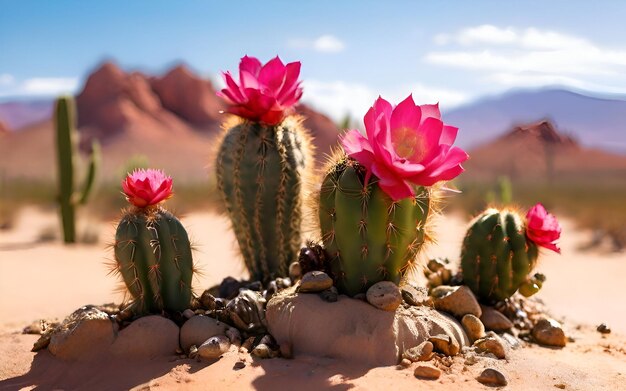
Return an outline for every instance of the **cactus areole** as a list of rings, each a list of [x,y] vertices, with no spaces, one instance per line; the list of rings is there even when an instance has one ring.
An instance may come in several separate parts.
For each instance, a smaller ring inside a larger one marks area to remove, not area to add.
[[[312,167],[312,148],[309,134],[302,126],[300,118],[289,115],[293,105],[297,102],[302,93],[298,80],[300,63],[283,64],[277,56],[263,66],[256,58],[246,56],[240,60],[240,84],[235,82],[227,71],[224,76],[227,87],[219,93],[229,105],[227,111],[236,115],[225,122],[223,138],[218,150],[216,166],[218,187],[230,218],[243,259],[252,279],[267,282],[274,278],[288,275],[288,265],[296,260],[302,242],[301,232],[304,189],[304,179]]]
[[[506,299],[519,290],[524,296],[530,296],[540,289],[545,279],[541,274],[530,275],[536,265],[539,253],[538,247],[542,246],[558,252],[560,251],[554,242],[559,238],[561,229],[554,216],[548,214],[542,206],[539,204],[530,210],[525,220],[516,211],[489,209],[475,218],[467,232],[463,243],[461,255],[461,265],[464,283],[483,301],[489,303]]]
[[[452,179],[463,171],[460,164],[468,157],[465,152],[451,145],[455,140],[457,129],[442,123],[437,105],[417,106],[410,96],[394,108],[382,98],[378,99],[364,117],[366,137],[356,130],[349,131],[342,140],[345,153],[337,154],[329,165],[320,190],[318,214],[323,243],[330,256],[333,275],[340,291],[349,295],[365,292],[374,283],[384,280],[399,283],[406,270],[410,267],[420,249],[428,237],[427,223],[435,205],[436,191],[432,186],[441,181]]]
[[[113,270],[120,275],[133,301],[131,307],[136,314],[159,313],[165,311],[182,311],[190,307],[192,296],[191,286],[193,271],[193,263],[190,242],[186,231],[178,219],[159,204],[172,195],[172,179],[159,170],[135,170],[123,181],[122,186],[127,199],[133,206],[125,211],[116,231],[114,250],[116,264]]]

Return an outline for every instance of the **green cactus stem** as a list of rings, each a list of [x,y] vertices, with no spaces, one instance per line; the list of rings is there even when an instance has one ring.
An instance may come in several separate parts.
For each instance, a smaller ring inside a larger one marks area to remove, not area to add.
[[[219,148],[217,159],[217,183],[236,236],[243,259],[252,279],[267,282],[277,277],[287,275],[289,264],[297,259],[302,242],[302,213],[305,179],[312,169],[312,148],[309,135],[301,124],[302,119],[292,116],[275,126],[269,126],[241,119],[235,119],[225,124],[225,134]]]
[[[187,232],[177,218],[159,205],[146,208],[132,208],[125,213],[117,228],[114,249],[116,263],[114,270],[120,274],[128,291],[133,299],[132,310],[137,315],[167,311],[182,311],[190,307],[192,296],[192,277],[194,272],[191,248]]]
[[[388,280],[398,284],[409,266],[413,263],[418,252],[428,237],[426,229],[428,216],[432,209],[432,190],[424,187],[416,188],[416,196],[394,202],[377,184],[378,180],[375,176],[371,177],[368,184],[364,187],[366,171],[355,160],[342,155],[334,159],[323,181],[319,195],[319,219],[323,242],[326,250],[331,258],[332,273],[339,290],[351,296],[364,292],[374,283],[384,280]]]
[[[493,302],[503,300],[510,297],[519,290],[525,295],[529,296],[537,292],[546,278],[541,275],[529,276],[536,264],[538,253],[538,247],[526,238],[523,220],[516,212],[508,210],[499,211],[495,209],[488,209],[480,215],[472,222],[463,242],[461,257],[461,266],[464,284],[470,287],[480,300],[487,302]]]
[[[76,243],[76,230],[75,226],[76,212],[75,207],[79,204],[83,204],[87,202],[93,188],[100,160],[100,146],[95,140],[92,144],[92,150],[89,156],[89,163],[86,177],[80,194],[74,190],[75,182],[75,162],[77,158],[76,145],[78,136],[75,126],[75,105],[72,97],[61,97],[57,99],[55,113],[56,138],[59,192],[58,200],[65,243]]]

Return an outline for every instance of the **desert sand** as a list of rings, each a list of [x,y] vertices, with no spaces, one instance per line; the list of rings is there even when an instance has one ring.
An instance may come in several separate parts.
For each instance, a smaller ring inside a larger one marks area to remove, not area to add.
[[[114,223],[100,223],[101,244],[65,246],[58,242],[36,243],[38,233],[56,223],[56,215],[27,208],[20,216],[13,230],[0,232],[0,389],[85,389],[94,390],[141,389],[239,390],[252,389],[384,389],[487,389],[474,378],[487,366],[499,369],[509,379],[507,389],[619,390],[626,380],[626,310],[623,283],[626,272],[626,254],[583,251],[578,249],[590,240],[591,233],[578,230],[572,221],[561,219],[563,227],[562,256],[545,251],[538,269],[549,277],[538,297],[544,301],[554,317],[564,323],[565,330],[573,340],[564,349],[553,349],[530,345],[511,351],[507,360],[482,359],[475,365],[464,365],[462,357],[456,357],[438,381],[417,380],[410,369],[399,370],[394,367],[369,368],[322,357],[299,356],[291,360],[281,359],[255,360],[233,348],[218,361],[211,363],[179,358],[175,356],[137,362],[100,362],[96,365],[61,362],[45,350],[36,354],[29,351],[38,336],[20,334],[23,327],[40,318],[62,318],[82,305],[121,301],[122,296],[114,291],[119,284],[113,276],[108,276],[106,262],[112,256],[105,243],[112,235]],[[245,277],[244,269],[238,260],[233,237],[224,218],[208,212],[198,212],[182,218],[198,249],[194,257],[203,274],[194,282],[197,292],[221,281],[225,276]],[[453,260],[457,258],[466,223],[460,216],[447,216],[437,227],[439,243],[427,249],[427,257],[446,256]],[[604,321],[614,330],[611,334],[601,335],[594,327]],[[232,366],[242,359],[248,365],[236,371]]]

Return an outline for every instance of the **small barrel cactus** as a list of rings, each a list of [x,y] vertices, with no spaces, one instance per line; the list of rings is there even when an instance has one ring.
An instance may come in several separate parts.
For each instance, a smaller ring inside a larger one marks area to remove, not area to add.
[[[323,243],[331,259],[331,266],[336,285],[342,293],[353,295],[364,292],[377,281],[388,280],[398,284],[407,268],[412,264],[419,250],[429,237],[427,230],[429,217],[436,208],[437,190],[433,187],[437,182],[454,178],[463,170],[459,164],[468,157],[462,150],[450,147],[456,136],[456,128],[442,124],[437,106],[417,106],[410,96],[395,108],[380,97],[364,117],[367,138],[355,130],[348,132],[341,142],[347,155],[340,153],[331,162],[320,189],[318,214]]]
[[[127,200],[134,206],[125,211],[116,231],[114,250],[115,260],[114,271],[120,275],[133,300],[131,308],[135,314],[159,313],[165,311],[182,311],[189,308],[192,298],[192,278],[194,271],[191,248],[187,233],[178,219],[158,204],[172,195],[172,180],[161,171],[149,169],[135,171],[127,176],[122,184]]]
[[[290,263],[297,260],[298,252],[302,244],[301,229],[305,178],[312,169],[312,146],[309,135],[302,125],[302,119],[287,115],[289,110],[299,99],[302,93],[298,80],[300,64],[296,62],[285,65],[277,57],[262,66],[258,59],[245,56],[241,61],[240,68],[241,80],[238,86],[228,72],[224,73],[227,87],[218,94],[229,102],[228,112],[238,116],[225,122],[225,132],[218,151],[216,166],[218,187],[230,218],[246,266],[252,279],[267,282],[277,277],[287,275]]]
[[[517,212],[509,210],[488,209],[477,217],[471,224],[463,243],[461,255],[461,265],[463,281],[483,302],[501,301],[508,298],[518,291],[526,296],[536,293],[541,287],[546,277],[540,274],[529,276],[536,265],[539,253],[538,245],[560,252],[554,243],[560,237],[560,227],[554,217],[548,214],[540,203],[529,211],[525,220]]]

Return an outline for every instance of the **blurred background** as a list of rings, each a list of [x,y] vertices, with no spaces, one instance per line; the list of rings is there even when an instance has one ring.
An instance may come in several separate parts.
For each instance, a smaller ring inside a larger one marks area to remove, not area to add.
[[[490,204],[512,203],[524,208],[541,201],[551,212],[566,217],[592,233],[579,247],[622,252],[626,246],[626,47],[622,32],[626,3],[577,1],[476,2],[356,1],[193,1],[177,2],[155,1],[0,1],[0,228],[10,232],[21,210],[30,205],[52,213],[56,211],[56,163],[52,114],[56,95],[69,94],[76,96],[80,150],[88,153],[94,139],[102,146],[102,164],[91,201],[80,211],[82,221],[108,221],[126,204],[118,187],[125,173],[139,166],[161,168],[174,177],[177,196],[170,202],[176,210],[221,209],[214,190],[211,156],[220,127],[224,105],[214,92],[222,87],[220,71],[236,71],[240,57],[248,53],[264,62],[278,54],[284,62],[301,61],[304,96],[297,111],[307,117],[306,124],[315,137],[320,162],[346,128],[361,128],[363,115],[379,94],[396,104],[410,93],[419,104],[439,102],[446,123],[460,128],[457,144],[466,149],[471,157],[454,186],[463,192],[448,199],[447,210],[468,217]],[[36,240],[58,240],[58,225],[54,221],[49,229],[38,231]],[[81,230],[82,242],[99,242],[98,233]]]

